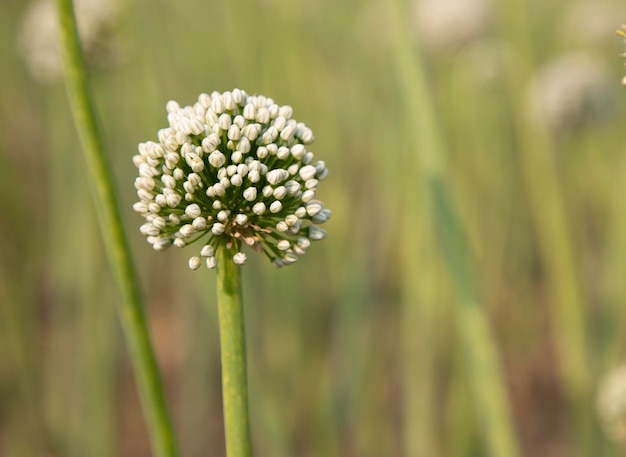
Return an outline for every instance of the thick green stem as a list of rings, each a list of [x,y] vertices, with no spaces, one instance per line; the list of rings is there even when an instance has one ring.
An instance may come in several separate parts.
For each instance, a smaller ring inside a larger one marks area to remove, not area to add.
[[[249,428],[247,381],[245,330],[241,288],[240,267],[233,262],[233,256],[236,251],[225,247],[219,247],[217,254],[217,284],[219,319],[222,369],[223,407],[227,457],[248,457],[252,456]]]
[[[109,261],[122,296],[119,306],[119,313],[130,350],[130,355],[137,378],[139,394],[141,400],[153,451],[156,457],[174,457],[176,453],[172,427],[168,414],[162,384],[150,339],[139,291],[138,283],[123,229],[120,212],[114,191],[109,166],[106,160],[85,69],[71,0],[56,0],[56,4],[60,26],[60,36],[66,71],[66,84],[71,107],[86,159],[102,233]]]

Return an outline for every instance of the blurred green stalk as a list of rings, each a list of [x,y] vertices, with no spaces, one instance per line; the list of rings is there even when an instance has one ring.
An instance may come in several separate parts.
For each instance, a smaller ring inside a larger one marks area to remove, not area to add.
[[[441,134],[418,51],[412,45],[413,38],[406,19],[411,16],[403,11],[404,4],[403,0],[395,0],[394,5],[398,36],[395,57],[402,92],[405,99],[408,124],[418,130],[414,136],[419,163],[419,170],[426,180],[430,197],[430,207],[447,269],[457,298],[455,314],[463,346],[466,354],[476,408],[480,415],[490,456],[498,457],[516,457],[520,455],[504,381],[501,370],[494,338],[483,306],[480,300],[465,229],[457,215],[445,178],[445,162]]]
[[[162,383],[153,349],[151,343],[139,291],[138,284],[121,220],[121,216],[114,191],[111,174],[105,156],[101,139],[95,117],[95,113],[82,55],[72,2],[71,0],[55,0],[60,26],[60,37],[66,72],[66,86],[76,125],[87,162],[90,176],[90,181],[93,185],[103,238],[111,266],[122,297],[119,307],[120,316],[130,350],[130,355],[138,381],[138,387],[153,451],[157,457],[174,457],[176,453],[172,426],[168,415]]]
[[[532,76],[535,54],[528,1],[518,0],[501,4],[501,12],[504,16],[502,34],[512,44],[517,52],[514,68],[508,72],[511,98],[514,106],[515,124],[518,129],[516,138],[520,146],[520,160],[533,222],[541,256],[550,286],[552,325],[562,384],[566,394],[571,412],[569,419],[574,428],[579,455],[591,455],[594,451],[592,403],[593,376],[594,368],[590,355],[589,339],[586,327],[587,313],[585,307],[585,300],[578,276],[576,256],[557,164],[551,138],[541,122],[524,112],[525,103],[524,96]]]
[[[216,252],[217,270],[217,288],[222,368],[222,386],[224,423],[226,438],[226,449],[228,457],[249,457],[252,455],[249,428],[246,353],[245,326],[242,299],[240,266],[234,263],[232,257],[238,251],[221,245]]]

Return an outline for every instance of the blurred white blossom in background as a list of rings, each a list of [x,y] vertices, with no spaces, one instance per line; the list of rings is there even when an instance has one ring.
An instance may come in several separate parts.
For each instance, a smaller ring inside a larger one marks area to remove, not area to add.
[[[19,29],[18,46],[21,54],[33,78],[39,81],[53,81],[61,78],[63,71],[63,67],[58,34],[58,24],[54,5],[52,0],[40,0],[28,5]],[[106,65],[120,62],[120,50],[115,38],[115,29],[119,21],[121,10],[115,0],[76,0],[74,4],[79,32],[84,53],[88,61]]]
[[[539,69],[530,85],[528,103],[529,112],[531,116],[539,118],[551,130],[556,132],[578,127],[592,121],[607,118],[611,110],[611,96],[613,83],[606,67],[605,61],[588,54],[572,53],[563,55],[549,62]]]
[[[617,441],[624,441],[626,438],[626,365],[622,365],[606,374],[601,380],[598,388],[596,402],[596,408],[604,430],[609,439]]]
[[[417,35],[424,46],[435,51],[452,51],[466,46],[484,37],[489,32],[493,13],[491,3],[487,0],[416,0],[414,4],[414,21]]]

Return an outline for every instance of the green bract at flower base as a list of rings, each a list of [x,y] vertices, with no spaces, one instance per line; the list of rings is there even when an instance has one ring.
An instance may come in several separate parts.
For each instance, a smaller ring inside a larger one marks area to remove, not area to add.
[[[292,119],[292,107],[276,105],[272,99],[260,95],[250,96],[244,91],[235,88],[232,92],[201,94],[194,105],[181,107],[174,100],[167,103],[169,127],[158,131],[158,142],[139,143],[139,154],[132,158],[140,173],[134,183],[140,200],[132,207],[148,221],[139,228],[156,251],[172,246],[183,247],[199,240],[204,242],[199,255],[189,258],[190,269],[199,269],[203,257],[208,268],[216,267],[215,253],[220,245],[234,250],[233,263],[244,264],[247,255],[239,250],[242,243],[264,254],[278,267],[294,263],[298,256],[304,254],[311,241],[324,239],[327,233],[317,226],[329,220],[331,213],[315,196],[319,181],[325,178],[328,171],[323,161],[314,161],[312,152],[306,149],[314,139],[312,131],[303,124]]]

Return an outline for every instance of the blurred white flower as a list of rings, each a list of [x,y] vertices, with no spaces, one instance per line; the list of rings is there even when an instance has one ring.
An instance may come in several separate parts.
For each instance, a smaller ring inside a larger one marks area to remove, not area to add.
[[[488,30],[491,22],[492,12],[492,6],[489,0],[415,0],[414,7],[414,13],[416,32],[422,43],[427,47],[437,51],[449,51],[464,47],[465,45],[484,36]]]
[[[622,0],[580,0],[565,4],[565,8],[562,21],[560,21],[560,28],[564,41],[577,47],[584,46],[593,46],[604,47],[610,44],[614,38],[613,30],[616,24],[616,18],[620,18],[624,13],[624,5]]]
[[[33,77],[40,81],[50,81],[60,79],[63,72],[63,67],[58,34],[58,25],[55,8],[52,0],[40,0],[27,6],[26,12],[19,30],[18,43],[19,49]],[[115,0],[75,0],[75,11],[82,47],[87,58],[91,60],[103,61],[108,64],[116,61],[119,57],[119,50],[113,32],[119,18],[119,7]]]
[[[611,79],[608,75],[605,62],[590,55],[577,53],[563,55],[540,68],[530,86],[528,104],[530,114],[544,122],[548,128],[554,131],[560,131],[573,128],[598,119],[606,118],[611,106]]]
[[[609,439],[617,441],[624,441],[626,438],[626,365],[622,365],[606,374],[602,379],[598,387],[596,402],[597,412],[604,430]]]
[[[156,251],[172,246],[181,247],[202,240],[200,256],[192,256],[189,261],[189,268],[198,269],[203,257],[208,268],[216,267],[215,255],[218,246],[234,247],[237,251],[232,260],[235,264],[243,264],[248,257],[238,249],[244,244],[265,255],[278,267],[293,263],[309,246],[311,241],[324,239],[327,233],[316,225],[327,221],[332,215],[315,196],[319,181],[327,177],[328,171],[323,161],[314,161],[313,153],[307,148],[314,138],[311,130],[304,124],[293,119],[291,106],[278,106],[272,99],[259,95],[251,96],[235,88],[232,92],[201,94],[194,106],[180,107],[174,100],[167,103],[169,127],[158,131],[158,142],[139,143],[139,154],[132,158],[139,171],[135,184],[139,200],[132,208],[147,220],[139,229]]]

